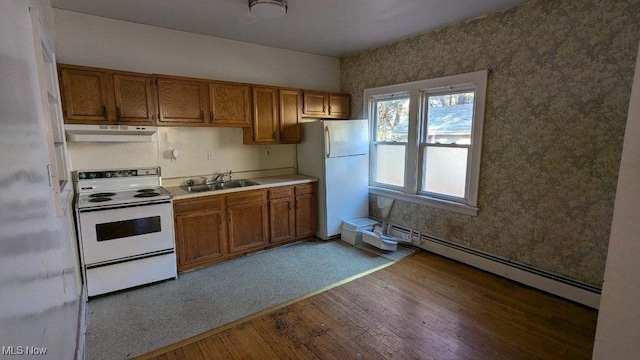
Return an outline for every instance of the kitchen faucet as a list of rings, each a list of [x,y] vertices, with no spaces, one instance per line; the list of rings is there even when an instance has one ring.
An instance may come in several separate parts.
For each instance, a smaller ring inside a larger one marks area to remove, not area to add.
[[[225,180],[224,181],[225,176],[228,176],[228,181],[231,181],[232,179],[232,171],[230,170],[229,169],[228,173],[221,173],[217,175],[213,181],[213,182],[217,182],[221,181],[224,182]]]

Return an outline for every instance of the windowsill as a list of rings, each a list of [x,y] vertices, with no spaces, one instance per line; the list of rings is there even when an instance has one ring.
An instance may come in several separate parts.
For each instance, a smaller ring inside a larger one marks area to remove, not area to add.
[[[396,199],[445,210],[452,211],[471,216],[477,216],[478,208],[464,204],[457,203],[445,200],[432,198],[420,195],[410,195],[399,191],[393,190],[370,186],[368,191],[373,194],[380,195]]]

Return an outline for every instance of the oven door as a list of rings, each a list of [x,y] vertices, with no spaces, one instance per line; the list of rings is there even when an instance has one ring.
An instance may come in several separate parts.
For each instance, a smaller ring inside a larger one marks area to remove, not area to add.
[[[158,251],[174,249],[173,224],[172,206],[170,201],[158,203],[115,206],[111,208],[89,209],[80,209],[79,218],[84,262],[86,266],[98,263],[147,255]]]

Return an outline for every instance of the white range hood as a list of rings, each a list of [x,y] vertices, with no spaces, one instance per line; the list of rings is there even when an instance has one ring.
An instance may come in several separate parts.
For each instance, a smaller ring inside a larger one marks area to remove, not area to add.
[[[82,142],[157,142],[157,127],[153,126],[119,125],[93,125],[65,124],[64,127],[66,135],[67,141]]]

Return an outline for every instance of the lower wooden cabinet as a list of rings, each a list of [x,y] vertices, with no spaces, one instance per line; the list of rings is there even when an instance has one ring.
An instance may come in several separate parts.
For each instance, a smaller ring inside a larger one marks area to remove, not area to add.
[[[178,271],[183,271],[220,261],[228,253],[227,246],[227,234],[221,197],[206,197],[208,198],[196,199],[178,200],[174,203],[176,246],[178,261]]]
[[[295,215],[294,206],[295,200],[294,195],[293,186],[287,186],[273,189],[268,191],[269,195],[269,210],[270,232],[270,243],[280,243],[295,239]]]
[[[228,236],[230,252],[233,253],[241,252],[258,247],[262,247],[268,243],[268,217],[266,195],[265,191],[252,191],[248,192],[241,192],[227,196],[227,207],[228,227],[229,231]]]
[[[316,224],[316,183],[311,183],[258,190],[250,190],[222,195],[212,195],[174,201],[176,250],[178,261],[178,271],[184,271],[204,266],[266,248],[309,237],[315,234]]]
[[[295,186],[295,190],[296,194],[295,199],[295,234],[296,238],[302,238],[314,235],[316,231],[317,217],[316,183]]]

